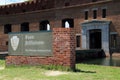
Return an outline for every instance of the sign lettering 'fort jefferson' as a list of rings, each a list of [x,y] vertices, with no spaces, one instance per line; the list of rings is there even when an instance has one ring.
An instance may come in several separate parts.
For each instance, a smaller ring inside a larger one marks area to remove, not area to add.
[[[9,53],[10,51],[9,55],[22,55],[26,56],[24,55],[29,56],[52,56],[52,32],[48,31],[50,32],[42,31],[44,32],[36,32],[22,33],[23,34],[19,33],[15,33],[9,34]]]

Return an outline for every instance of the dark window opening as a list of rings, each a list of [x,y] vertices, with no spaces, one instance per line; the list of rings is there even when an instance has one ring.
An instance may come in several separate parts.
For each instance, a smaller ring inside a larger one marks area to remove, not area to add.
[[[76,44],[77,42],[76,46],[77,48],[80,47],[80,36],[76,36]]]
[[[4,26],[4,33],[7,34],[12,31],[11,26],[11,24],[7,24],[5,25]]]
[[[41,9],[46,9],[46,6],[42,6]]]
[[[65,26],[66,22],[68,22],[70,28],[73,28],[74,26],[74,20],[72,19],[63,19],[62,22],[62,27],[65,28],[66,28],[66,24]]]
[[[88,11],[85,11],[85,20],[88,20]]]
[[[106,9],[102,9],[102,18],[106,18]]]
[[[23,8],[22,12],[26,12],[25,8],[24,10]]]
[[[98,0],[92,0],[92,2],[96,2]]]
[[[8,45],[8,41],[6,41],[6,45]]]
[[[21,25],[21,31],[29,31],[29,23],[27,22],[23,23]]]
[[[7,16],[9,13],[10,12],[6,12]]]
[[[97,17],[97,10],[93,10],[93,19],[96,19]]]
[[[69,6],[70,4],[71,3],[67,2],[66,1],[65,6]]]
[[[117,44],[117,34],[113,34],[110,36],[110,40],[111,44],[110,43],[111,47],[112,48],[116,48]]]
[[[49,21],[48,20],[40,22],[40,28],[39,26],[40,30],[47,30],[47,24],[49,24]]]

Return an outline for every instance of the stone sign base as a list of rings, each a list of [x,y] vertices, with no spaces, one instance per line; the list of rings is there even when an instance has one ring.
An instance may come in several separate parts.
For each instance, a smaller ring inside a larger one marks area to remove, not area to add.
[[[75,36],[74,29],[68,28],[54,28],[53,31],[53,56],[49,57],[48,55],[48,57],[34,56],[15,56],[11,55],[6,57],[6,64],[7,66],[12,65],[58,65],[68,67],[72,69],[75,69]]]

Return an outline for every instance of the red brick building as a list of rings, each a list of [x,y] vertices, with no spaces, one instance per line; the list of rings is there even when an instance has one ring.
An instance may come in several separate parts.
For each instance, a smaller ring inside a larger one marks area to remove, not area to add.
[[[7,51],[8,49],[8,33],[11,32],[17,32],[32,31],[51,30],[54,28],[58,27],[69,28],[73,28],[75,29],[76,37],[76,49],[103,49],[106,53],[110,51],[119,52],[120,52],[120,19],[119,21],[120,15],[120,0],[33,0],[33,1],[15,4],[0,6],[0,51]]]

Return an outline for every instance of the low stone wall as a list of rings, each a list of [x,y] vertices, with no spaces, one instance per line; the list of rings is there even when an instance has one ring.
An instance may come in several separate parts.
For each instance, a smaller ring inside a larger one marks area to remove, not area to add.
[[[70,29],[66,28],[54,28],[53,31],[53,56],[51,57],[47,56],[49,57],[32,56],[7,56],[6,59],[6,65],[58,65],[62,66],[69,67],[72,69],[75,69],[75,37],[74,30],[69,28]]]

